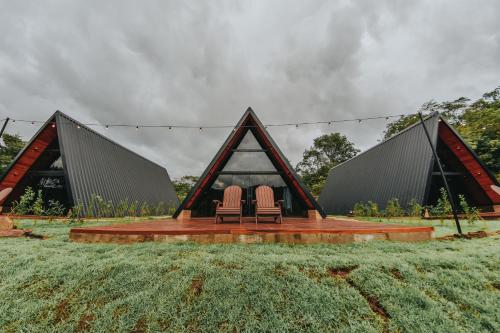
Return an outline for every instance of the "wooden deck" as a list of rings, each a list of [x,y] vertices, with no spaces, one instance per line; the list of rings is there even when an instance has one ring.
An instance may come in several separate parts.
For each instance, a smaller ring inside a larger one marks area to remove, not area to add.
[[[159,220],[97,227],[81,228],[73,228],[70,232],[70,240],[78,242],[107,242],[126,243],[150,241],[176,242],[185,241],[192,241],[202,243],[341,243],[376,240],[416,241],[430,240],[433,236],[434,227],[417,227],[364,222],[348,219],[337,219],[329,218],[317,221],[297,218],[284,218],[283,224],[267,223],[254,224],[252,219],[245,219],[243,224],[231,223],[214,224],[213,219],[192,219],[187,221],[167,220]]]

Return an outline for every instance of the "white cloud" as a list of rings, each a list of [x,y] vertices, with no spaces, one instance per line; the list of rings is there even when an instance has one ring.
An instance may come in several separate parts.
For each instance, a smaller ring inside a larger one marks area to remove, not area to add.
[[[474,98],[498,85],[500,75],[500,20],[495,16],[500,10],[499,1],[424,1],[403,3],[388,1],[296,1],[222,1],[200,2],[163,1],[83,1],[77,2],[55,1],[34,2],[0,1],[0,114],[13,117],[44,120],[57,108],[84,122],[168,124],[234,124],[248,106],[252,106],[265,123],[324,120],[412,112],[428,99],[449,100],[465,95]],[[165,166],[174,178],[186,174],[200,174],[228,135],[228,130],[144,130],[110,129],[104,133],[124,145]],[[367,123],[294,128],[272,128],[271,133],[294,165],[314,137],[338,129],[362,148],[374,145],[381,135],[385,120]],[[28,137],[36,131],[32,126],[17,123],[8,129]]]

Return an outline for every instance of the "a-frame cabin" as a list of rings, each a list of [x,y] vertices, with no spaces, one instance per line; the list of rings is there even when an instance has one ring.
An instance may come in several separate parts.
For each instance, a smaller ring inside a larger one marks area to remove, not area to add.
[[[252,109],[248,108],[229,136],[191,191],[174,214],[174,218],[187,219],[194,217],[214,217],[215,211],[213,200],[222,200],[224,189],[231,185],[239,185],[243,190],[243,199],[245,203],[243,209],[243,216],[253,216],[255,212],[251,201],[255,198],[255,188],[260,185],[267,185],[273,188],[275,200],[283,200],[283,217],[295,217],[320,218],[325,216],[322,210],[271,137]]]
[[[435,205],[444,185],[438,167],[421,123],[420,122],[407,128],[388,139],[332,169],[318,200],[328,214],[347,214],[353,207],[355,203],[371,201],[376,203],[383,209],[390,198],[397,198],[404,207],[413,200],[422,205]],[[495,190],[499,185],[496,178],[450,124],[436,112],[425,119],[425,123],[444,169],[445,175],[458,204],[458,195],[464,195],[469,204],[480,207],[483,212],[499,211],[500,196]]]
[[[87,210],[93,195],[97,195],[116,206],[125,201],[131,203],[136,201],[139,205],[146,203],[152,208],[162,203],[165,209],[177,208],[178,200],[166,169],[152,162],[107,138],[61,112],[57,111],[49,118],[18,155],[0,178],[0,190],[13,189],[0,205],[5,213],[9,210],[13,202],[18,200],[28,186],[36,191],[42,189],[44,201],[56,200],[67,208],[77,204],[82,204],[84,214],[90,214]]]

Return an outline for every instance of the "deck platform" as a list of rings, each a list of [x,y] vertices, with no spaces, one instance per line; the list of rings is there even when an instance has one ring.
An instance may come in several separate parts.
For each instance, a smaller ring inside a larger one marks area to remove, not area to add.
[[[214,224],[214,219],[195,219],[180,221],[169,219],[95,227],[73,228],[70,232],[70,240],[77,242],[105,242],[128,243],[150,241],[175,242],[190,241],[201,243],[294,243],[301,244],[324,243],[343,243],[376,240],[416,241],[423,241],[433,238],[434,227],[420,227],[364,222],[348,219],[329,218],[321,220],[312,220],[297,218],[284,218],[283,224],[267,223],[252,224],[253,219],[245,219],[243,223],[226,223]]]

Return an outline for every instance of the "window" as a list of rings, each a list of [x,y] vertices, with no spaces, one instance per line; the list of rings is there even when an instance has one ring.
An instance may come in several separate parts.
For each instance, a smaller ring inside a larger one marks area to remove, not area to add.
[[[265,152],[241,152],[237,151],[232,154],[222,171],[225,172],[240,172],[244,171],[251,172],[276,172],[276,169]]]
[[[257,140],[250,129],[247,132],[238,146],[237,149],[262,149],[262,147]]]

